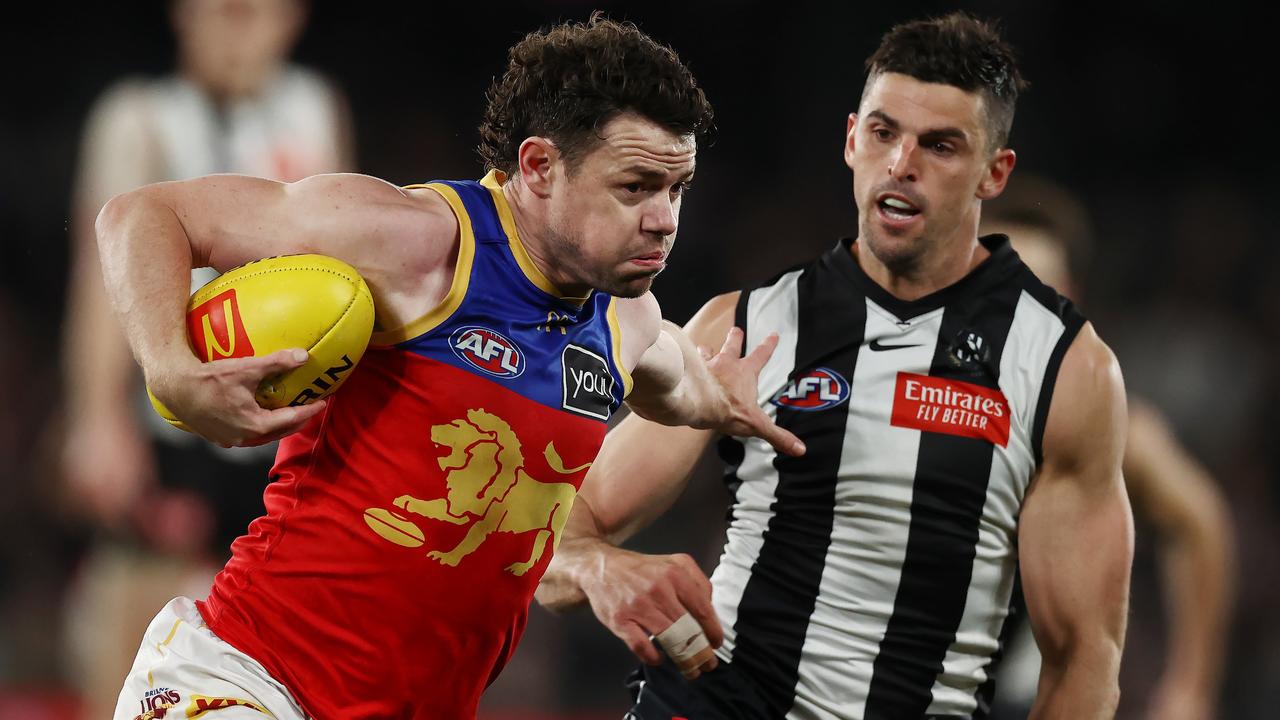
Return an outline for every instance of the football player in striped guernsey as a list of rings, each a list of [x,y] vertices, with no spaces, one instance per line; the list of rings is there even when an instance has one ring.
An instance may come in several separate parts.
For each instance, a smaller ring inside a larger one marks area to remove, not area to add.
[[[727,437],[720,445],[733,498],[724,551],[710,582],[688,556],[645,556],[615,545],[669,507],[714,432],[667,428],[630,416],[611,432],[575,506],[563,542],[536,596],[552,609],[589,602],[598,618],[648,664],[636,680],[632,719],[773,718],[895,720],[985,717],[991,693],[991,668],[1019,569],[1032,624],[1044,658],[1033,718],[1109,718],[1116,708],[1133,540],[1132,517],[1121,474],[1126,422],[1124,385],[1114,355],[1072,305],[1028,270],[1003,236],[978,234],[982,203],[1001,194],[1016,163],[1008,142],[1016,97],[1024,85],[1010,48],[990,25],[960,13],[894,27],[871,57],[858,112],[849,116],[844,157],[852,172],[859,235],[762,286],[713,298],[687,325],[689,336],[707,346],[736,324],[754,341],[778,331],[781,343],[758,377],[759,406],[807,443],[805,457],[785,457],[753,439]],[[696,652],[705,643],[717,648],[712,658]]]

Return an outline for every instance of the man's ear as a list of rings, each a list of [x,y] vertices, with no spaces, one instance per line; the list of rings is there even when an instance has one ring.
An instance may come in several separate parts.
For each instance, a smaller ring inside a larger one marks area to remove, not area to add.
[[[546,197],[550,195],[552,186],[562,174],[556,170],[561,164],[561,152],[549,139],[537,136],[526,138],[520,145],[517,158],[518,162],[517,171],[523,184],[539,197]]]
[[[998,150],[989,162],[985,173],[979,184],[976,195],[979,200],[991,200],[1000,195],[1005,187],[1016,163],[1016,153],[1011,149],[1003,148]]]
[[[847,120],[846,135],[846,140],[844,148],[844,158],[847,166],[853,170],[853,158],[855,147],[855,134],[858,118],[856,113],[850,113]]]

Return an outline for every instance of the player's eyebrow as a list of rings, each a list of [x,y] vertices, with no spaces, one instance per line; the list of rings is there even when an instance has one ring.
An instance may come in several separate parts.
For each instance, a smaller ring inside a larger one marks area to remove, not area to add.
[[[623,168],[621,172],[625,174],[634,174],[651,181],[664,181],[668,176],[667,172],[655,168],[651,166],[635,164]],[[691,168],[678,179],[681,181],[687,181],[693,178],[695,169]]]
[[[876,109],[870,111],[866,114],[868,118],[875,118],[880,120],[891,129],[896,130],[901,126],[897,120],[880,110]]]
[[[960,128],[952,126],[928,129],[918,134],[921,139],[935,141],[945,139],[955,138],[968,141],[968,134]],[[880,110],[872,110],[865,114],[869,117],[878,119],[891,129],[896,131],[900,129],[900,124],[897,120]]]
[[[637,175],[647,179],[664,179],[666,176],[666,172],[654,168],[650,166],[642,165],[631,165],[623,168],[622,172]]]

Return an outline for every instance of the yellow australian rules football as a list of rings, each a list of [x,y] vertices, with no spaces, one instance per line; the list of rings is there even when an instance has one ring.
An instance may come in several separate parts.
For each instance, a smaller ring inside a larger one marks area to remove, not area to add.
[[[303,254],[262,259],[234,268],[207,283],[191,296],[187,313],[188,337],[193,353],[205,363],[231,358],[267,355],[280,350],[301,347],[310,353],[307,363],[290,371],[265,378],[254,395],[260,405],[269,409],[305,404],[330,395],[340,387],[363,356],[371,337],[374,321],[374,306],[371,292],[359,273],[349,264],[325,255]],[[154,410],[167,421],[182,430],[188,429],[148,390]]]

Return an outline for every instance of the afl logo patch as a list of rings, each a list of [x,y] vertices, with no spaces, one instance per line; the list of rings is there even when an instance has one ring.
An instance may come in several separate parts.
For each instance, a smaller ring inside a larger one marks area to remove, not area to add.
[[[817,411],[833,407],[846,401],[849,397],[850,390],[848,382],[839,373],[827,368],[818,368],[796,376],[785,389],[773,397],[770,402],[776,406],[803,411]]]
[[[519,376],[525,368],[525,355],[514,342],[496,331],[480,326],[466,326],[455,331],[450,338],[450,345],[454,353],[466,363],[487,374],[502,378],[514,378]]]

